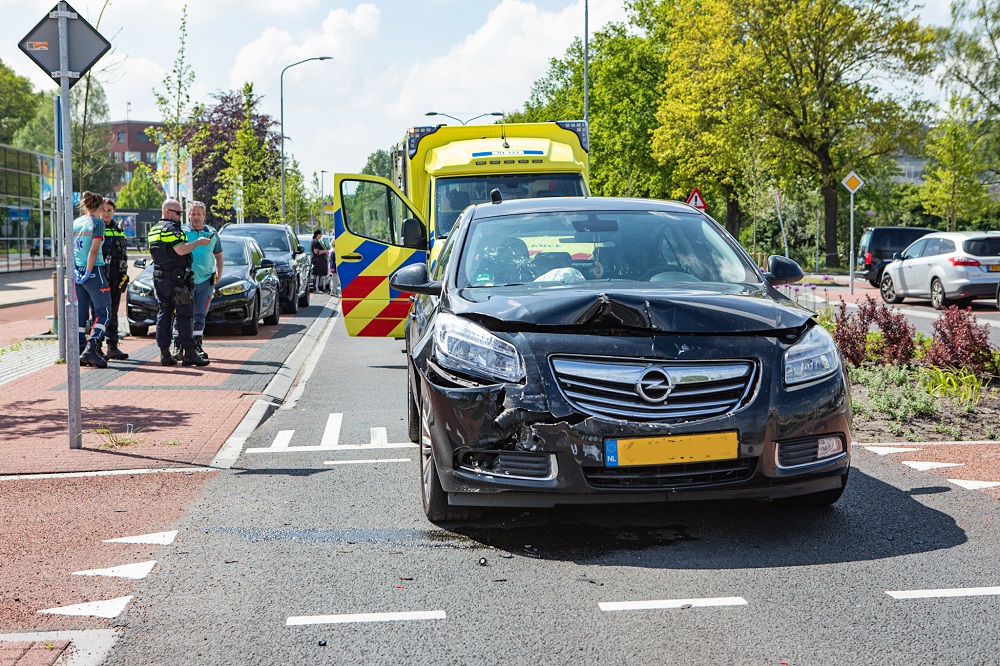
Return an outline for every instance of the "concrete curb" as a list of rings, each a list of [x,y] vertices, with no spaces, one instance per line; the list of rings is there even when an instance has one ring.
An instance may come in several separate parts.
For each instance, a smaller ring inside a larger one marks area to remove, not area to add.
[[[324,314],[317,317],[306,333],[266,387],[261,398],[257,400],[234,431],[226,441],[210,464],[209,468],[230,469],[241,454],[246,442],[256,429],[268,419],[284,402],[318,339],[326,327],[334,323],[333,315],[340,300],[331,298],[324,307]]]
[[[49,302],[53,300],[53,296],[43,298],[33,299],[9,303],[0,303],[0,309],[15,307],[26,305],[30,305],[45,302]]]

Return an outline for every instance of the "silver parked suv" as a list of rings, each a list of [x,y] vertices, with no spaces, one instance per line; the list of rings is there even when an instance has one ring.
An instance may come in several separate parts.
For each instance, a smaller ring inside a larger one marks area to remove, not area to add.
[[[896,254],[893,261],[885,267],[880,286],[881,296],[886,303],[900,303],[905,298],[930,298],[933,308],[941,310],[953,304],[966,304],[973,299],[997,297],[1000,281],[1000,232],[992,231],[984,232],[969,231],[965,232],[937,232],[926,235],[910,245],[901,253]]]

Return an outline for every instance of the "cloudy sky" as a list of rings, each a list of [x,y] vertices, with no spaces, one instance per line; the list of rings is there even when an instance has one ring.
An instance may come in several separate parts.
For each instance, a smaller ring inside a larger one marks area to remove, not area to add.
[[[351,3],[339,0],[199,0],[188,2],[188,60],[197,77],[192,98],[209,103],[213,92],[240,88],[245,81],[252,81],[265,111],[279,118],[279,78],[282,67],[312,56],[333,56],[331,61],[305,63],[287,71],[284,78],[284,119],[287,151],[300,160],[304,172],[358,172],[371,152],[394,144],[411,125],[431,124],[423,113],[434,110],[465,118],[485,112],[515,110],[522,106],[534,81],[546,72],[549,58],[561,56],[574,37],[584,33],[584,0],[371,0]],[[185,0],[111,0],[98,28],[115,47],[96,67],[108,91],[112,119],[123,119],[130,102],[130,119],[160,120],[151,90],[159,85],[177,57],[178,28]],[[0,40],[0,59],[45,91],[57,86],[17,49],[16,43],[54,6],[55,0],[0,0],[6,39]],[[625,18],[624,0],[589,0],[590,31]],[[949,0],[928,0],[919,12],[926,23],[946,24]],[[104,0],[75,0],[69,3],[95,25]]]

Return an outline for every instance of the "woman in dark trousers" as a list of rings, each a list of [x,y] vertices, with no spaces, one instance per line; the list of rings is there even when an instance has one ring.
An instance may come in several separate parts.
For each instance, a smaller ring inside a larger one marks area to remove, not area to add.
[[[108,282],[110,289],[111,307],[106,336],[108,344],[107,358],[115,360],[127,360],[129,355],[119,349],[119,313],[122,294],[126,291],[128,280],[127,267],[128,262],[126,240],[123,229],[115,221],[113,216],[116,209],[115,203],[110,198],[105,198],[101,210],[101,217],[105,225],[105,237],[102,248]]]
[[[322,291],[329,293],[329,251],[322,241],[322,231],[318,229],[313,232],[313,239],[311,245],[312,267],[315,278],[315,292],[319,293]]]

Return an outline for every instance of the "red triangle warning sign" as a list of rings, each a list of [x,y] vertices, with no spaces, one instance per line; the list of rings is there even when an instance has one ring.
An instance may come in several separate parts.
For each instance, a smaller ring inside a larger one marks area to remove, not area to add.
[[[691,206],[702,211],[707,210],[707,206],[703,197],[698,188],[694,188],[694,189],[685,202]]]

